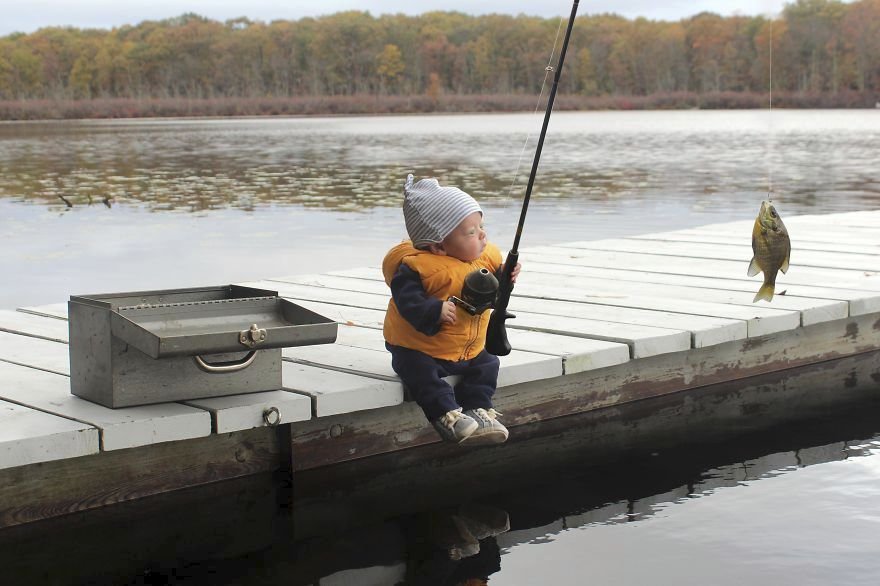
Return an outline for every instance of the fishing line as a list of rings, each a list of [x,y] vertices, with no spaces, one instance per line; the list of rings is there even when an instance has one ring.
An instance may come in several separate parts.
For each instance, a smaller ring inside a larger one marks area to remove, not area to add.
[[[564,16],[560,16],[559,23],[554,41],[545,70],[545,74],[539,94],[537,98],[535,109],[533,112],[533,119],[542,110],[543,96],[547,83],[548,77],[554,72],[553,61],[563,23],[565,20]],[[532,134],[531,130],[527,134],[517,161],[512,181],[507,191],[502,209],[506,212],[508,209],[512,200],[512,193],[516,185],[522,160]]]
[[[772,114],[773,92],[772,86],[773,78],[773,16],[771,16],[769,27],[769,97],[768,120],[768,151],[767,164],[768,186],[768,202],[772,203],[773,183],[773,165],[774,143],[773,123]]]

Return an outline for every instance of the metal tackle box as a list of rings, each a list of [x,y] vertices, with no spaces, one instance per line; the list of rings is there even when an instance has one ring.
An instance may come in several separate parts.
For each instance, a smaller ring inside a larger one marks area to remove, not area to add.
[[[71,296],[69,303],[69,344],[71,375],[71,393],[111,408],[281,389],[281,347],[331,343],[336,339],[337,323],[278,296],[276,291],[228,285],[212,287],[106,294]]]

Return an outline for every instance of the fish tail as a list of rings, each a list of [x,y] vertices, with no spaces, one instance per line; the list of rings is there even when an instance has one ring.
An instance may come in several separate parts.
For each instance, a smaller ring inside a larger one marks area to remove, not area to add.
[[[775,291],[775,283],[764,283],[758,291],[753,300],[753,304],[754,303],[762,299],[771,302]]]

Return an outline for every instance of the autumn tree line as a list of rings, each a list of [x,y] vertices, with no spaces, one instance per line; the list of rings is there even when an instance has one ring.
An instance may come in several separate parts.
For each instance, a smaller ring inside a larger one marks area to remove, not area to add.
[[[192,14],[108,30],[53,27],[0,37],[0,98],[7,107],[0,117],[9,117],[10,103],[95,102],[162,100],[223,102],[228,100],[313,101],[349,100],[350,104],[402,103],[401,98],[418,97],[422,108],[455,98],[504,106],[498,96],[521,96],[532,106],[543,84],[552,49],[559,50],[565,23],[557,18],[497,15],[474,16],[453,12],[430,12],[418,16],[382,15],[354,11],[313,18],[257,22],[242,18],[220,22]],[[824,96],[833,105],[873,105],[880,94],[880,1],[798,0],[787,5],[778,17],[699,15],[673,22],[625,18],[611,14],[579,16],[574,27],[560,96],[636,101],[649,96],[753,95],[766,101],[772,73],[772,90],[779,96]]]

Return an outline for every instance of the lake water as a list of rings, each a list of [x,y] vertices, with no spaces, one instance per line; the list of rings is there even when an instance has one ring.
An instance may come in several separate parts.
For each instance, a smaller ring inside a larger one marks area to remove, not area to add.
[[[717,405],[735,406],[711,418],[688,402],[653,405],[651,415],[632,413],[624,430],[586,418],[512,442],[463,471],[453,463],[430,463],[432,477],[440,471],[458,488],[437,493],[408,476],[379,475],[373,493],[338,495],[339,501],[314,502],[313,511],[339,511],[344,503],[362,503],[373,519],[325,523],[323,535],[277,541],[247,556],[228,560],[156,559],[131,553],[132,583],[293,584],[449,584],[474,571],[496,584],[857,584],[875,584],[880,573],[880,374],[876,355],[829,367],[827,375],[769,381],[753,390],[721,389]],[[541,114],[348,118],[105,121],[0,124],[0,275],[0,309],[64,301],[71,294],[216,284],[378,264],[386,250],[405,235],[399,206],[405,173],[435,177],[468,190],[484,204],[490,236],[505,251],[511,244]],[[880,110],[855,111],[611,112],[553,114],[521,246],[653,232],[754,217],[772,179],[774,201],[783,216],[878,208],[880,200]],[[321,524],[302,509],[293,516],[298,528]],[[91,559],[101,565],[100,536],[95,534]],[[406,496],[418,499],[418,506],[400,508]],[[631,431],[652,428],[633,442]],[[772,411],[774,427],[760,428]]]
[[[0,249],[0,274],[7,275],[0,293],[0,309],[62,301],[74,294],[219,284],[274,276],[376,265],[387,249],[405,235],[400,208],[404,175],[436,176],[473,194],[484,205],[490,237],[505,251],[511,245],[542,114],[205,120],[166,120],[0,123],[0,233],[7,245]],[[772,180],[775,203],[782,215],[876,208],[880,193],[877,147],[880,142],[880,110],[824,111],[602,112],[553,114],[521,246],[643,233],[753,217]]]

